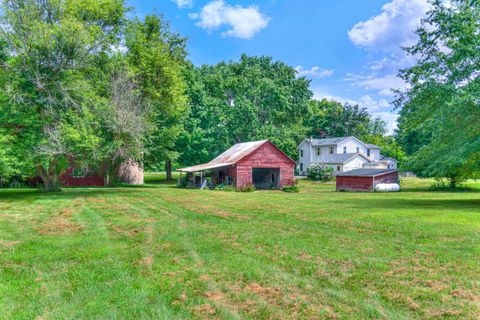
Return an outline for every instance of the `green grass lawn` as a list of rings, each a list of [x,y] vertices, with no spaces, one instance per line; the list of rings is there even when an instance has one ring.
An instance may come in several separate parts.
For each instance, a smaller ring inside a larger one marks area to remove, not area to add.
[[[180,319],[184,318],[329,319],[351,319],[480,318],[480,183],[470,183],[471,190],[460,192],[430,192],[427,188],[431,181],[408,179],[403,182],[404,191],[399,193],[335,193],[334,185],[302,181],[300,194],[289,194],[277,191],[247,193],[177,189],[171,185],[158,183],[158,175],[151,174],[145,187],[68,189],[56,194],[43,194],[35,190],[0,190],[0,319]]]

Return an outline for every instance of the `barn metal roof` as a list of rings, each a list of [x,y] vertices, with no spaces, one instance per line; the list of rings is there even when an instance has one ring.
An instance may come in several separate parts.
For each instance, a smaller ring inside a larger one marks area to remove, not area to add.
[[[257,141],[242,143],[238,143],[233,146],[209,162],[205,164],[179,169],[177,171],[186,172],[196,172],[203,171],[216,168],[225,167],[233,165],[240,160],[254,151],[269,140],[261,140]]]
[[[395,169],[355,169],[357,170],[353,170],[336,174],[336,176],[344,176],[363,177],[373,177],[389,173],[397,172],[397,170]]]
[[[269,140],[261,140],[257,141],[242,143],[238,143],[233,146],[208,163],[235,163],[255,150]]]
[[[205,163],[207,164],[196,165],[198,166],[193,166],[185,168],[178,169],[178,171],[185,172],[197,172],[212,169],[217,168],[230,166],[234,164],[235,163]]]

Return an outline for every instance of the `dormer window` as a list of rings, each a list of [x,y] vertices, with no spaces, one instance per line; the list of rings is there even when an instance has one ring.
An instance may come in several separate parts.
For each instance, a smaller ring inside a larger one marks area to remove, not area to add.
[[[334,154],[334,148],[332,145],[330,148],[330,154]]]
[[[317,156],[320,156],[321,154],[321,148],[317,148]]]
[[[345,145],[343,148],[343,153],[346,154],[347,152],[347,148]]]
[[[303,154],[303,150],[300,150],[300,157],[303,157],[304,153]]]

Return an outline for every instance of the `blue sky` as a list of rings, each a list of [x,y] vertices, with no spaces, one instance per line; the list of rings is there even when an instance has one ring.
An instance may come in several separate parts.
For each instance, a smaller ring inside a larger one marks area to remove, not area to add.
[[[128,0],[134,13],[141,17],[151,13],[161,13],[171,24],[173,29],[188,38],[189,59],[196,65],[216,63],[220,61],[238,60],[242,53],[253,55],[267,55],[295,67],[299,73],[312,80],[311,88],[317,98],[326,98],[357,103],[368,109],[370,113],[387,121],[391,133],[396,123],[396,115],[391,104],[393,98],[390,88],[404,89],[404,83],[396,77],[399,69],[410,65],[415,61],[401,50],[401,46],[411,45],[417,39],[413,32],[428,8],[427,0],[202,0]]]

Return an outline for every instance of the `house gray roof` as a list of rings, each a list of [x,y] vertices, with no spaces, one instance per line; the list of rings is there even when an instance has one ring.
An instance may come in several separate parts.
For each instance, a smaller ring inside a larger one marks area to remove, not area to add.
[[[351,137],[334,137],[332,138],[318,139],[314,139],[312,140],[312,144],[313,146],[330,145],[335,145]]]
[[[342,164],[348,161],[357,155],[358,155],[364,158],[369,161],[372,161],[360,153],[340,153],[338,154],[331,154],[326,156],[322,156],[317,159],[319,159],[318,163]]]
[[[389,173],[397,172],[397,170],[395,169],[355,169],[357,170],[353,170],[345,172],[337,173],[336,176],[346,176],[365,177],[373,177]]]
[[[397,162],[399,162],[395,159],[390,157],[386,157],[382,155],[380,155],[380,160],[391,160]]]
[[[382,148],[374,144],[367,144],[365,145],[369,148],[378,149]]]

